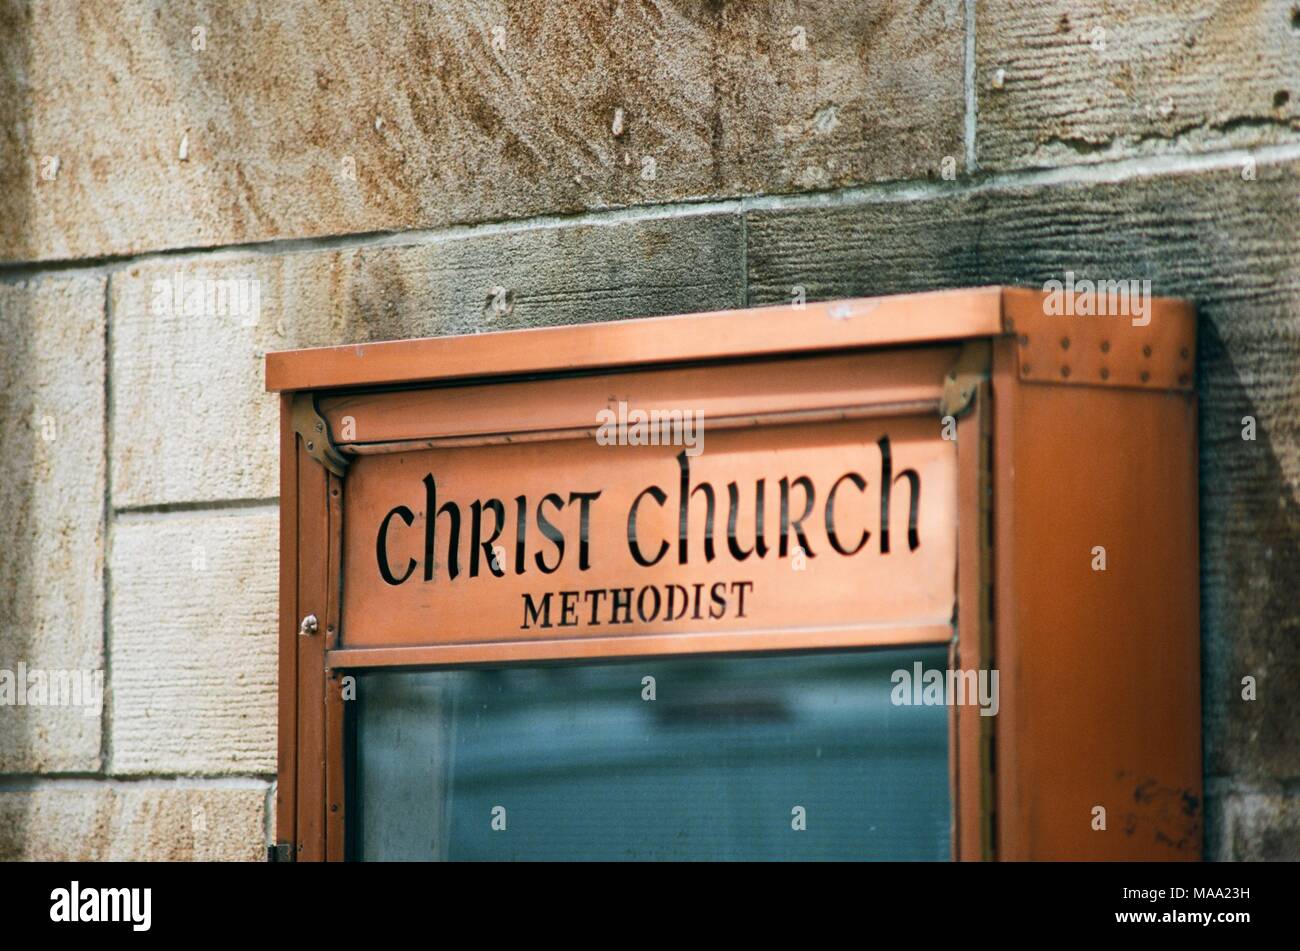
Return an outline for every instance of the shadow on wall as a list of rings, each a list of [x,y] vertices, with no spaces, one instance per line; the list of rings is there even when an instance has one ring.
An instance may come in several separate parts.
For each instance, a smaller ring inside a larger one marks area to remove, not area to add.
[[[1243,373],[1237,369],[1233,347],[1220,332],[1220,323],[1230,320],[1231,304],[1213,300],[1199,310],[1198,330],[1200,419],[1202,656],[1204,767],[1207,779],[1207,858],[1217,860],[1251,859],[1296,860],[1296,841],[1275,840],[1262,852],[1256,843],[1239,841],[1228,814],[1232,795],[1256,788],[1277,793],[1298,771],[1297,726],[1300,722],[1300,692],[1293,688],[1300,675],[1300,610],[1295,597],[1300,588],[1300,507],[1294,468],[1289,472],[1283,460],[1296,454],[1268,423],[1286,418],[1292,405],[1262,405],[1252,398],[1250,383],[1258,380],[1258,371]],[[1244,699],[1246,677],[1253,678],[1255,700]],[[1220,793],[1211,780],[1228,776],[1233,780]],[[1249,420],[1254,422],[1254,441],[1243,438]]]
[[[911,202],[873,203],[821,212],[815,222],[792,212],[753,213],[749,221],[748,285],[751,305],[789,302],[790,287],[804,285],[810,300],[992,284],[1038,287],[1072,269],[1077,279],[1151,279],[1153,294],[1187,298],[1197,305],[1200,489],[1202,694],[1208,859],[1300,857],[1293,823],[1283,815],[1257,817],[1272,842],[1254,846],[1229,829],[1246,793],[1282,805],[1300,771],[1300,692],[1291,687],[1300,677],[1300,520],[1300,382],[1300,330],[1295,309],[1300,296],[1300,250],[1293,224],[1300,211],[1300,170],[1292,163],[1260,164],[1257,178],[1245,180],[1236,166],[1110,182],[998,188]],[[1242,699],[1242,677],[1255,677],[1257,700]],[[1243,440],[1243,416],[1255,419],[1255,440]]]

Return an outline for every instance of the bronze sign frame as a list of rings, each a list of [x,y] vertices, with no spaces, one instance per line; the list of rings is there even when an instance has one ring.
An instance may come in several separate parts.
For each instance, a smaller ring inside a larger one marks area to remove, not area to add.
[[[281,502],[277,826],[276,856],[292,861],[341,860],[346,857],[348,723],[343,688],[347,671],[376,666],[419,666],[922,643],[949,643],[950,667],[1001,670],[1003,713],[983,718],[974,706],[950,707],[950,780],[954,859],[1198,858],[1202,850],[1194,310],[1184,301],[1153,299],[1145,324],[1121,316],[1057,315],[1039,291],[995,287],[268,354],[267,389],[281,394]],[[734,636],[656,635],[349,647],[344,637],[345,482],[352,458],[376,452],[413,452],[446,445],[484,445],[521,430],[572,436],[610,374],[634,374],[693,396],[701,367],[723,383],[712,406],[735,426],[761,426],[784,411],[823,420],[865,401],[885,415],[926,415],[955,427],[957,517],[953,619],[948,624],[811,638],[806,633],[742,632]],[[739,371],[758,362],[795,368],[807,360],[824,382],[818,405],[787,405]],[[378,439],[343,439],[342,420],[360,405],[379,426]],[[1113,567],[1098,572],[1092,552],[1103,548]],[[1108,828],[1096,829],[1095,807],[1109,810]]]

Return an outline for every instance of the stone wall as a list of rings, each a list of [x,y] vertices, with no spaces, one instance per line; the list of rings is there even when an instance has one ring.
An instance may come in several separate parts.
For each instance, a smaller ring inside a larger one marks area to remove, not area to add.
[[[0,858],[261,858],[273,827],[277,465],[276,401],[262,391],[264,353],[291,347],[615,319],[807,299],[1058,278],[1151,279],[1155,293],[1190,297],[1200,306],[1203,682],[1208,857],[1226,859],[1300,857],[1300,297],[1300,6],[1293,0],[817,0],[813,2],[474,2],[22,3],[0,0],[0,511],[0,667],[103,672],[103,707],[0,706]],[[194,286],[231,292],[191,312],[183,303]],[[1241,699],[1244,676],[1257,679],[1257,699]],[[1256,439],[1241,438],[1245,416],[1256,419]]]

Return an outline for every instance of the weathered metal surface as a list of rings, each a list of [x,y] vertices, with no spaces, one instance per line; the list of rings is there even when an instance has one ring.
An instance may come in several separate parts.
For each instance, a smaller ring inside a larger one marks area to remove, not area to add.
[[[1001,333],[1002,289],[987,287],[954,291],[727,311],[611,323],[595,336],[588,327],[568,326],[495,334],[399,341],[267,354],[267,389],[276,391],[473,378],[491,374],[593,370],[624,365],[651,365],[694,360],[759,357],[905,343],[936,343]]]
[[[1003,340],[993,376],[994,450],[995,663],[1001,672],[1002,705],[997,718],[997,857],[1004,859],[1195,859],[1201,857],[1203,829],[1196,451],[1196,397],[1122,388],[1045,386],[1017,381],[1017,344]]]
[[[1089,281],[1086,291],[1011,294],[1004,324],[1007,331],[1015,336],[1019,357],[1018,370],[1021,380],[1042,383],[1192,392],[1195,363],[1195,308],[1184,302],[1143,298],[1139,282],[1122,281],[1101,282],[1098,289]]]
[[[760,642],[762,632],[806,632],[811,647],[830,629],[946,625],[953,615],[955,567],[955,444],[941,438],[935,417],[720,429],[706,423],[699,451],[677,445],[603,445],[594,439],[465,448],[360,457],[346,482],[343,647],[405,646],[657,634],[732,633],[737,649]],[[870,630],[862,630],[860,643],[873,643]]]
[[[335,475],[344,476],[349,460],[337,450],[328,422],[317,411],[313,393],[296,394],[293,402],[292,417],[294,431],[301,439],[305,450],[310,457]]]
[[[956,346],[932,346],[920,348],[759,361],[742,372],[721,372],[712,364],[572,377],[566,376],[514,382],[504,388],[496,383],[411,389],[398,401],[382,390],[335,395],[327,391],[317,399],[332,431],[342,434],[341,452],[353,454],[595,436],[602,422],[597,414],[607,409],[617,414],[620,404],[649,412],[670,412],[687,407],[704,414],[707,426],[761,425],[773,419],[815,421],[871,418],[938,409],[943,375],[958,357]],[[502,420],[501,401],[506,393],[525,410]],[[856,406],[864,385],[869,385],[880,401]]]
[[[1002,678],[997,712],[986,725],[982,710],[952,715],[953,855],[965,858],[1194,858],[1200,854],[1202,830],[1195,396],[1186,387],[1044,386],[1020,373],[1018,329],[1042,319],[1043,293],[997,288],[992,326],[978,316],[935,345],[935,316],[989,297],[989,290],[914,298],[910,323],[884,323],[855,353],[800,358],[801,363],[753,359],[741,344],[762,314],[681,318],[674,330],[695,329],[709,367],[654,369],[666,353],[650,348],[644,368],[584,379],[620,348],[630,354],[630,324],[585,328],[558,337],[548,360],[577,377],[517,380],[530,334],[481,339],[395,343],[389,360],[440,358],[451,382],[477,353],[482,380],[471,385],[326,396],[322,413],[342,431],[361,414],[372,433],[343,440],[340,448],[355,456],[345,479],[301,479],[296,547],[316,554],[298,578],[298,610],[325,604],[325,638],[299,638],[298,839],[307,858],[340,858],[348,808],[339,778],[345,766],[338,686],[349,668],[950,642],[956,664],[988,666]],[[681,431],[667,441],[582,430],[583,409],[608,426],[622,380],[661,411],[698,389],[715,416],[702,445]],[[964,380],[981,390],[952,440],[937,412],[943,392]],[[1161,331],[1193,343],[1190,307],[1157,299],[1151,314]],[[806,328],[788,320],[762,344],[766,356],[807,348]],[[969,375],[983,360],[957,361],[962,337],[985,338],[994,359],[988,381]],[[855,407],[900,406],[903,398],[916,409],[891,415],[852,414]],[[703,384],[700,370],[728,383]]]

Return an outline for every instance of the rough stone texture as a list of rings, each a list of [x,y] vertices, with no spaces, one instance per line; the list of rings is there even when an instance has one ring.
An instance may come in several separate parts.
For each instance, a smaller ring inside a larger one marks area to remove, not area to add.
[[[53,276],[27,283],[0,285],[0,510],[3,514],[4,540],[0,547],[0,669],[18,676],[18,664],[40,671],[71,671],[92,676],[103,668],[103,584],[105,480],[104,409],[104,278]],[[0,704],[0,772],[52,772],[96,770],[100,763],[101,713],[97,705],[20,706]]]
[[[267,785],[251,782],[235,787],[188,786],[168,783],[98,783],[88,782],[46,783],[31,788],[0,791],[0,861],[254,861],[265,858]]]
[[[1273,791],[1233,791],[1211,794],[1207,799],[1207,808],[1216,819],[1209,831],[1212,838],[1207,844],[1208,857],[1223,861],[1295,861],[1300,854],[1300,796]]]
[[[1300,139],[1300,16],[1293,0],[1166,0],[1160,3],[1135,3],[1130,0],[988,0],[977,9],[977,159],[980,167],[997,169],[1055,165],[1289,141]]]
[[[264,392],[264,353],[268,350],[613,319],[741,306],[743,299],[741,227],[737,216],[696,215],[660,220],[526,229],[422,244],[268,256],[168,259],[113,274],[113,503],[119,507],[276,496],[278,489],[278,400]],[[169,306],[179,272],[183,299],[194,281],[259,281],[260,317],[254,322],[236,314],[189,317],[175,312],[155,313],[155,296],[161,291],[159,310]]]
[[[1294,598],[1300,587],[1300,234],[1300,163],[1259,165],[1256,181],[1243,181],[1238,167],[1106,183],[989,189],[931,201],[855,204],[827,210],[756,213],[747,222],[750,293],[753,304],[789,300],[791,286],[804,285],[810,299],[998,283],[1037,285],[1071,268],[1079,278],[1152,279],[1153,293],[1191,298],[1199,307],[1199,355],[1203,685],[1206,775],[1285,780],[1300,776],[1300,690],[1300,617]],[[1248,674],[1258,678],[1258,700],[1242,701],[1240,679]],[[1242,441],[1242,417],[1257,418],[1257,440]]]
[[[545,218],[616,207],[920,179],[964,169],[964,0],[685,2],[484,2],[172,4],[135,0],[112,6],[0,0],[0,262],[96,258],[277,240],[282,244],[112,263],[109,311],[112,475],[111,725],[63,708],[0,708],[0,772],[95,772],[132,779],[0,779],[0,859],[262,858],[274,753],[276,520],[270,509],[219,508],[224,501],[278,495],[276,400],[263,393],[263,353],[275,349],[674,313],[789,300],[796,284],[812,299],[998,282],[1036,284],[1071,268],[1080,277],[1141,278],[1199,303],[1207,857],[1222,859],[1300,858],[1300,616],[1293,604],[1300,577],[1300,163],[1264,162],[1248,182],[1238,166],[1116,181],[882,189],[739,218],[703,206],[635,222],[619,212],[571,222]],[[1184,0],[1136,5],[1119,0],[986,0],[977,9],[978,158],[983,169],[1003,171],[1300,142],[1300,10],[1292,0]],[[0,666],[103,667],[104,278],[42,275],[0,285],[0,510],[8,514],[0,553]],[[258,319],[215,310],[155,312],[178,272],[184,280],[256,278]],[[295,239],[479,223],[501,223],[320,250]],[[1258,440],[1241,441],[1242,416],[1258,419]],[[1258,699],[1240,699],[1245,675],[1258,679]],[[43,440],[43,416],[53,417],[56,440]]]
[[[109,771],[114,774],[273,774],[276,754],[278,515],[221,514],[120,520],[114,530],[111,578],[112,708]]]
[[[90,6],[4,0],[0,12],[0,217],[0,260],[70,258],[330,234],[380,231],[761,191],[779,192],[939,174],[946,155],[962,168],[964,27],[961,0],[900,0],[887,4],[818,0],[806,4],[588,0],[572,3],[437,0],[408,4],[289,1],[189,6],[152,0]]]

